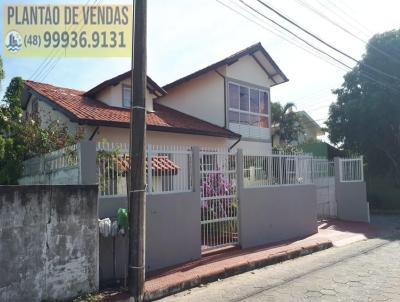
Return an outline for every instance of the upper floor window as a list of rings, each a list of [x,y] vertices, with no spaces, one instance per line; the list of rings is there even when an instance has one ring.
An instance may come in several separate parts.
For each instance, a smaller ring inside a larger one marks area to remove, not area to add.
[[[131,88],[130,86],[122,85],[122,106],[126,108],[130,108],[131,106]]]
[[[233,83],[228,83],[229,120],[230,126],[237,127],[231,124],[236,124],[242,126],[251,126],[259,128],[269,128],[268,117],[268,95],[267,91],[251,87],[249,87]],[[251,129],[250,132],[250,136],[252,136]]]

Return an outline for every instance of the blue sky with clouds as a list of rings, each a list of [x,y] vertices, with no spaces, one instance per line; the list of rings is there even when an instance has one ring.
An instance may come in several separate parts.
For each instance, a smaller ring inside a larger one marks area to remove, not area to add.
[[[266,49],[291,81],[273,88],[271,92],[273,101],[296,103],[298,110],[307,110],[309,114],[321,124],[327,116],[329,104],[335,99],[330,90],[340,86],[345,71],[290,43],[277,36],[274,27],[260,18],[245,12],[239,1],[233,0],[219,0],[246,15],[250,20],[239,15],[214,0],[148,0],[148,74],[161,86],[208,65],[254,43],[261,42]],[[264,0],[300,24],[356,58],[360,58],[366,46],[309,9],[310,7],[334,20],[363,39],[367,39],[374,33],[394,29],[399,26],[400,2],[395,0],[368,1],[354,0]],[[61,58],[52,61],[47,66],[55,66],[50,72],[44,71],[41,77],[42,81],[56,85],[86,90],[111,77],[130,69],[130,58]],[[2,84],[2,95],[12,77],[21,76],[25,79],[38,79],[32,76],[45,58],[9,58],[2,56],[6,77]],[[254,0],[244,0],[268,16],[280,21],[276,16],[269,12]],[[5,4],[22,3],[46,4],[50,1],[15,1],[7,0]],[[61,1],[57,0],[51,3],[85,4],[88,0]],[[131,2],[124,1],[97,0],[109,4]],[[1,34],[3,38],[3,25],[1,21]],[[347,63],[353,66],[353,62],[343,59]],[[4,14],[1,7],[1,19]],[[290,28],[299,33],[294,27]],[[96,0],[89,0],[91,4]]]

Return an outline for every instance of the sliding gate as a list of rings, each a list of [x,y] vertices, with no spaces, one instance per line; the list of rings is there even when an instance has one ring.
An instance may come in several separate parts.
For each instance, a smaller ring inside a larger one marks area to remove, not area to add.
[[[239,243],[238,232],[238,209],[236,169],[237,165],[236,158],[236,154],[230,153],[226,151],[218,151],[202,150],[200,153],[201,193],[201,231],[202,251],[232,245],[236,245]]]

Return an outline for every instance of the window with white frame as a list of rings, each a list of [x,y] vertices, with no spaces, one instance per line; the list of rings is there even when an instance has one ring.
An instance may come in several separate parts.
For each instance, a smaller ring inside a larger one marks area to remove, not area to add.
[[[230,82],[228,85],[228,104],[229,128],[234,131],[237,132],[245,137],[260,138],[268,138],[269,119],[268,106],[269,96],[267,91]]]
[[[122,106],[126,108],[130,108],[131,106],[131,87],[126,85],[122,85]]]

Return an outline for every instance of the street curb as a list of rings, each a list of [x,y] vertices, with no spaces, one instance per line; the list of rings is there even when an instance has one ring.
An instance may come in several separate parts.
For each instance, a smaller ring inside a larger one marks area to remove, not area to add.
[[[252,270],[257,269],[289,260],[293,259],[327,249],[333,247],[332,241],[326,241],[324,242],[318,243],[305,247],[279,254],[263,259],[253,261],[220,270],[206,275],[200,276],[174,284],[172,284],[164,288],[148,292],[145,293],[144,300],[147,301],[153,301],[186,290],[205,284],[213,282],[229,277],[247,272]]]

